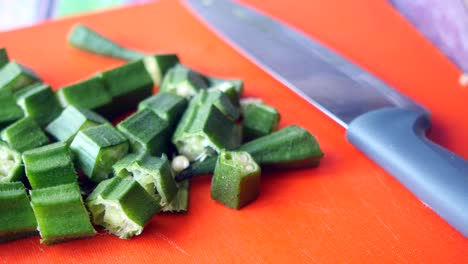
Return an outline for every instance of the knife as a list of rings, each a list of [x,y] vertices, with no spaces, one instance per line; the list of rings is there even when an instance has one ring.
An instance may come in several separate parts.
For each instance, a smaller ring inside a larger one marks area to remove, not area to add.
[[[252,9],[229,0],[186,0],[185,5],[205,24],[242,54],[279,81],[291,89],[345,128],[347,140],[399,181],[423,202],[462,234],[468,238],[468,161],[444,148],[428,140],[424,135],[430,127],[429,112],[422,106],[401,94],[373,75],[304,34]]]

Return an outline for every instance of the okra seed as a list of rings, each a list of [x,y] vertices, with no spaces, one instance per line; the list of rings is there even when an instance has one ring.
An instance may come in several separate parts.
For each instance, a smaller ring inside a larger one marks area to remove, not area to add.
[[[185,169],[190,165],[189,161],[186,156],[180,155],[178,156],[176,156],[172,161],[171,166],[174,171],[177,172],[183,171]]]

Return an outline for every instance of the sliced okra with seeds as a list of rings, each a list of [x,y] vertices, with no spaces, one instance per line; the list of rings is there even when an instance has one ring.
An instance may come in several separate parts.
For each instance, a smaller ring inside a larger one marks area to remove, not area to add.
[[[186,212],[188,211],[189,199],[189,187],[190,183],[188,179],[177,183],[177,188],[178,186],[177,192],[170,203],[164,206],[161,210],[163,212],[175,212],[179,213]]]
[[[37,223],[24,186],[21,182],[3,183],[0,182],[0,243],[30,236],[37,234]]]
[[[167,121],[172,127],[176,125],[179,121],[187,107],[188,103],[187,99],[183,97],[179,96],[175,94],[164,92],[160,92],[140,102],[138,106],[138,110],[141,111],[145,109],[149,109],[162,118]]]
[[[26,117],[19,120],[7,127],[2,131],[0,135],[1,139],[7,143],[12,148],[19,152],[23,152],[27,150],[39,147],[49,143],[49,139],[36,122],[30,117]]]
[[[65,143],[59,142],[34,149],[24,152],[22,156],[25,168],[26,176],[32,188],[42,188],[56,186],[58,185],[77,182],[77,175],[74,168],[70,150]]]
[[[257,100],[252,100],[246,99],[241,101],[241,105],[243,120],[243,131],[244,141],[249,141],[269,134],[276,130],[278,126],[280,119],[280,115],[277,109],[271,106],[267,105],[262,102]]]
[[[249,153],[241,151],[232,152],[228,151],[221,153],[218,158],[214,172],[211,185],[211,198],[222,203],[230,208],[239,209],[254,200],[255,200],[259,193],[260,183],[260,168]]]
[[[242,80],[236,79],[224,79],[213,77],[208,77],[208,79],[210,86],[209,90],[218,90],[224,93],[230,99],[232,104],[236,106],[239,106],[241,97],[243,92],[243,88],[244,84]]]
[[[0,184],[2,183],[20,181],[23,179],[24,174],[24,170],[22,164],[21,154],[12,148],[5,143],[0,140]]]
[[[6,90],[5,91],[1,90],[0,93],[0,130],[5,127],[20,119],[24,116],[23,111],[16,103],[16,101],[12,93]]]
[[[201,90],[208,88],[208,83],[205,77],[201,74],[181,64],[178,64],[168,70],[165,75],[161,83],[160,88],[160,92],[167,92],[175,94],[186,98],[190,98],[194,96]]]
[[[92,216],[92,220],[95,225],[102,226],[111,233],[123,239],[127,239],[133,236],[138,235],[143,231],[144,227],[154,214],[158,212],[161,208],[159,202],[152,197],[136,180],[131,177],[116,177],[106,180],[100,183],[88,197],[86,201],[87,206]]]
[[[90,110],[69,105],[63,110],[61,114],[44,129],[56,139],[62,142],[67,142],[65,143],[70,144],[73,139],[78,132],[83,129],[101,124],[108,123],[106,119],[98,114]]]
[[[176,54],[172,54],[168,53],[169,54],[157,54],[145,56],[143,59],[147,72],[149,73],[155,85],[160,85],[163,77],[168,70],[179,62],[179,59]]]
[[[30,69],[14,61],[10,61],[1,68],[0,69],[0,90],[6,90],[12,93],[14,93],[31,84],[40,81],[40,78]]]
[[[0,69],[9,62],[9,58],[7,52],[5,48],[0,48]]]
[[[104,124],[80,130],[73,140],[70,146],[76,160],[77,165],[86,176],[93,182],[98,183],[108,178],[112,172],[112,165],[128,153],[129,146],[128,141],[122,134],[109,124]]]
[[[31,203],[38,225],[38,229],[41,236],[41,242],[47,244],[52,244],[69,240],[84,238],[96,235],[96,232],[91,223],[89,215],[84,205],[80,190],[77,183],[71,183],[45,188],[30,190],[31,199]]]

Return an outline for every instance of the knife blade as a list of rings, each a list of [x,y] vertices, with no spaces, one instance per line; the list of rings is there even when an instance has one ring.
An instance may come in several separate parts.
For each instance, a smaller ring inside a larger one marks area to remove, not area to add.
[[[190,11],[224,40],[280,82],[284,84],[345,128],[348,141],[397,179],[424,203],[467,238],[468,236],[468,161],[427,139],[424,134],[430,127],[429,112],[422,106],[403,95],[370,73],[323,45],[318,41],[276,20],[248,7],[229,0],[188,0],[184,2]]]

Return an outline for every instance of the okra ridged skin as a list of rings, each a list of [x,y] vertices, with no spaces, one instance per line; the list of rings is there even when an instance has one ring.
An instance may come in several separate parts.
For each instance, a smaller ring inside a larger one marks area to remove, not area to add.
[[[93,182],[98,183],[110,177],[112,170],[112,165],[115,163],[127,154],[129,147],[128,141],[122,134],[109,124],[103,124],[96,126],[87,128],[78,132],[70,146],[75,158],[77,166]]]
[[[150,75],[153,80],[154,84],[159,86],[161,83],[163,77],[170,68],[179,63],[179,59],[177,55],[168,53],[169,54],[157,54],[145,56],[143,60],[147,71]]]
[[[212,179],[211,188],[211,198],[226,205],[228,208],[239,209],[257,198],[260,187],[260,168],[249,153],[240,151],[232,152],[227,151],[221,153],[218,158]]]
[[[49,139],[32,117],[26,117],[19,120],[7,127],[2,131],[0,135],[1,139],[7,143],[12,148],[19,152],[23,152],[27,150],[39,147],[45,145],[49,143]]]
[[[2,90],[1,92],[0,90],[0,130],[9,125],[20,119],[24,116],[23,111],[16,103],[16,101],[12,93],[6,90]]]
[[[167,92],[172,93],[186,98],[190,98],[196,95],[200,90],[208,89],[208,82],[205,77],[201,74],[181,64],[177,64],[166,72],[160,86],[160,92]]]
[[[148,194],[138,182],[131,177],[114,177],[100,183],[88,197],[86,203],[92,216],[93,223],[104,227],[111,233],[123,239],[127,239],[142,232],[144,227],[154,214],[158,212],[161,208],[158,201]]]
[[[260,137],[265,136],[271,133],[277,129],[280,119],[280,114],[276,108],[270,106],[260,102],[256,103],[242,104],[243,130],[244,141],[249,141]]]
[[[12,93],[14,93],[31,84],[40,81],[40,78],[30,69],[14,61],[10,61],[0,69],[0,90],[6,90]]]
[[[24,169],[22,163],[21,154],[10,147],[9,147],[7,143],[0,141],[0,184],[5,183],[11,182],[22,181],[24,177]]]
[[[7,52],[5,48],[0,48],[0,69],[9,62],[9,58]]]
[[[25,168],[26,176],[30,184],[33,189],[42,188],[77,182],[77,174],[74,167],[70,150],[65,143],[60,142],[48,145],[27,151],[23,153],[22,157]]]
[[[23,184],[19,182],[5,183],[0,183],[0,243],[31,236],[37,234],[37,223],[27,195],[26,190]]]
[[[188,105],[188,101],[186,98],[170,93],[164,92],[160,92],[146,99],[139,103],[138,107],[138,111],[141,111],[145,109],[149,109],[169,123],[171,127],[175,127],[180,120]]]
[[[206,97],[205,101],[206,103],[210,103],[216,106],[225,116],[234,121],[238,119],[240,115],[240,108],[232,104],[230,100],[222,91],[216,90],[207,90],[206,93]]]
[[[236,106],[240,106],[240,99],[243,93],[244,82],[242,80],[236,79],[225,79],[213,77],[207,77],[210,86],[209,90],[213,90],[212,89],[221,91],[230,99],[232,104]]]
[[[132,152],[147,152],[153,155],[158,155],[168,152],[172,130],[168,122],[160,117],[152,111],[146,108],[145,110],[139,111],[133,114],[118,124],[117,129],[128,138]]]
[[[45,188],[30,190],[31,199],[31,203],[38,225],[38,229],[41,236],[41,242],[47,244],[52,244],[70,240],[84,238],[96,235],[96,232],[91,223],[89,215],[84,205],[78,184],[72,183]]]
[[[94,112],[90,110],[70,105],[69,104],[62,112],[59,116],[50,123],[48,125],[45,129],[52,136],[59,141],[69,144],[71,143],[77,133],[81,130],[89,127],[96,126],[102,124],[109,123],[105,118]]]

